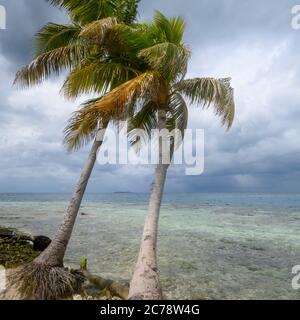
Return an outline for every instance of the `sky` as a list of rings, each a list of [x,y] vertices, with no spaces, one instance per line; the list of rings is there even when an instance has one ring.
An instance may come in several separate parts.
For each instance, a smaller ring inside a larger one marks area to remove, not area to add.
[[[287,0],[163,0],[141,0],[139,20],[150,20],[156,8],[168,16],[182,15],[187,23],[185,41],[193,51],[186,78],[211,76],[219,78],[230,77],[235,90],[236,116],[233,128],[228,132],[220,126],[220,121],[211,111],[191,106],[190,110],[189,129],[205,129],[205,170],[201,176],[186,176],[183,166],[172,166],[169,172],[165,192],[300,192],[300,65],[299,61],[300,43],[300,32],[291,28],[292,8],[298,2]],[[6,8],[7,29],[0,31],[0,192],[35,192],[68,193],[72,191],[88,154],[89,147],[72,154],[67,153],[62,143],[63,130],[71,113],[88,97],[81,97],[75,101],[67,101],[59,92],[64,78],[53,78],[39,86],[24,90],[12,85],[15,74],[20,67],[30,62],[34,51],[34,34],[47,22],[63,23],[67,21],[66,13],[50,6],[45,0],[0,0],[0,4]],[[119,191],[148,192],[153,178],[154,166],[114,165],[101,165],[97,162],[88,187],[88,192],[112,192]]]

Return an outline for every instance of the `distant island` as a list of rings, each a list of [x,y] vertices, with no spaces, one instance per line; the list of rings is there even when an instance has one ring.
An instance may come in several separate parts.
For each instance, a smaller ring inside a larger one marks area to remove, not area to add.
[[[114,194],[136,194],[133,192],[114,192]]]

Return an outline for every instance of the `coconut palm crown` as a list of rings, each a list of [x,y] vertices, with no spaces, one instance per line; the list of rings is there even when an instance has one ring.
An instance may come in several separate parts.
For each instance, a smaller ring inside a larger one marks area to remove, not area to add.
[[[133,114],[129,124],[130,136],[134,139],[134,130],[143,128],[148,134],[153,129],[157,128],[157,112],[162,109],[166,111],[167,121],[167,126],[170,130],[175,127],[183,130],[187,127],[188,103],[206,108],[213,108],[215,114],[221,118],[221,122],[228,130],[232,126],[235,112],[234,93],[230,85],[230,78],[217,79],[211,78],[203,78],[185,79],[190,53],[189,49],[182,41],[186,24],[183,19],[179,17],[168,19],[162,14],[156,11],[153,24],[142,24],[130,27],[118,24],[108,28],[106,33],[99,33],[96,28],[97,22],[92,26],[85,29],[82,33],[89,41],[104,43],[108,37],[110,45],[116,52],[115,59],[131,60],[123,69],[117,70],[117,65],[108,65],[115,70],[104,70],[109,74],[108,79],[115,78],[123,72],[136,76],[121,85],[110,86],[111,91],[101,97],[87,102],[82,109],[75,113],[66,129],[66,141],[71,149],[75,149],[83,145],[80,142],[88,143],[95,128],[93,124],[95,114],[100,111],[102,115]],[[108,88],[104,83],[98,84],[97,77],[101,72],[101,79],[106,79],[102,75],[103,69],[102,65],[91,59],[84,65],[82,64],[70,74],[64,86],[65,94],[72,97],[82,93],[100,92],[103,87]],[[75,133],[79,135],[78,140],[74,141],[72,137]],[[78,128],[83,125],[87,128],[79,133]]]

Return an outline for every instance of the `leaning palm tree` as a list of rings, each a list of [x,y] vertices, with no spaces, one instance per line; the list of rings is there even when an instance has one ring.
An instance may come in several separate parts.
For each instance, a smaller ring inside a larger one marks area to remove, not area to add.
[[[67,69],[69,73],[63,87],[63,91],[70,97],[75,97],[84,92],[95,92],[102,94],[137,75],[134,66],[118,55],[117,50],[122,51],[116,34],[118,29],[126,29],[124,24],[133,22],[137,12],[137,0],[102,1],[96,0],[79,1],[75,0],[55,0],[51,3],[66,8],[73,23],[68,25],[48,24],[37,34],[37,51],[35,59],[18,73],[16,77],[16,82],[29,86],[37,84],[54,74],[58,74]],[[49,247],[31,263],[15,270],[9,277],[9,283],[18,290],[21,298],[46,299],[56,299],[70,294],[77,289],[82,279],[75,273],[71,273],[63,267],[63,260],[73,229],[83,196],[96,160],[97,153],[102,143],[104,134],[112,115],[97,111],[97,120],[93,122],[94,134],[87,134],[94,142],[75,189],[63,221]],[[66,133],[70,148],[77,147],[86,140],[86,127],[83,122],[80,127],[72,126],[72,133]],[[86,110],[102,97],[85,103],[83,109]],[[101,35],[101,39],[89,37],[91,31]],[[113,114],[117,118],[117,111]],[[78,115],[73,116],[78,119]]]
[[[152,107],[150,112],[152,119],[157,119],[156,123],[150,121],[160,130],[166,129],[172,131],[172,123],[174,118],[181,123],[180,128],[182,132],[187,124],[188,112],[186,99],[193,104],[201,105],[206,108],[212,107],[217,115],[221,117],[222,124],[226,125],[228,130],[232,125],[235,111],[233,91],[230,85],[230,79],[197,78],[193,79],[184,79],[186,73],[189,54],[188,50],[182,42],[186,23],[180,18],[169,19],[157,12],[154,24],[165,39],[165,43],[161,43],[139,53],[145,57],[154,70],[158,70],[161,83],[156,100],[151,97],[151,103],[157,105],[157,110]],[[156,250],[157,246],[157,236],[159,216],[167,171],[171,163],[165,160],[162,140],[159,144],[159,157],[151,192],[148,211],[145,224],[138,258],[130,286],[129,299],[162,299],[162,293],[158,270]],[[141,115],[139,113],[132,121],[132,128],[136,127]],[[171,146],[170,154],[172,158],[175,145]],[[146,127],[149,131],[149,121]],[[144,127],[144,123],[140,122]]]
[[[179,17],[168,19],[160,13],[156,12],[153,24],[144,25],[145,32],[153,38],[153,45],[139,51],[137,57],[145,61],[148,67],[145,71],[133,79],[117,87],[95,103],[88,112],[102,111],[106,114],[115,110],[124,110],[133,109],[134,113],[129,125],[129,134],[133,143],[140,142],[141,138],[136,135],[136,129],[143,129],[146,136],[155,128],[171,132],[176,127],[183,132],[187,125],[188,112],[187,101],[205,108],[212,108],[221,119],[222,124],[229,129],[233,123],[235,110],[233,92],[229,78],[223,79],[205,78],[185,79],[190,52],[186,45],[182,41],[186,24],[183,19]],[[140,248],[140,251],[130,286],[129,299],[162,299],[162,293],[158,270],[156,250],[157,246],[157,234],[160,209],[167,173],[170,163],[165,161],[163,146],[163,141],[160,141],[158,151],[159,157],[149,202],[149,207]],[[170,148],[170,157],[171,159],[175,145],[174,142]]]

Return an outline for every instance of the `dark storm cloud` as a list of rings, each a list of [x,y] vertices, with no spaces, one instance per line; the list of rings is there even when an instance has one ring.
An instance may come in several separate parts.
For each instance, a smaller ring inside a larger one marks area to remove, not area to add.
[[[7,22],[7,31],[0,33],[1,40],[0,49],[3,55],[8,57],[13,64],[19,67],[24,64],[28,63],[34,51],[34,36],[39,29],[46,23],[51,21],[60,23],[66,21],[66,18],[63,12],[51,7],[45,0],[2,0],[1,3],[6,8]]]
[[[186,33],[187,37],[187,41],[194,45],[198,45],[217,42],[228,41],[238,38],[245,38],[251,40],[251,37],[257,38],[257,36],[266,36],[277,37],[286,33],[290,33],[291,9],[296,2],[292,0],[281,1],[267,0],[262,1],[258,0],[244,0],[240,1],[236,0],[202,0],[198,1],[194,0],[165,0],[163,1],[156,0],[152,1],[141,1],[141,16],[151,20],[153,12],[158,9],[165,14],[170,15],[181,15],[186,19],[188,28]]]
[[[205,173],[201,176],[185,176],[184,167],[172,167],[168,175],[167,190],[171,192],[192,191],[258,191],[300,191],[300,106],[300,70],[299,65],[300,33],[291,28],[291,9],[296,1],[284,0],[271,1],[245,0],[155,0],[151,1],[143,0],[140,6],[141,19],[150,19],[155,8],[167,15],[182,15],[187,21],[186,41],[194,51],[189,69],[189,77],[201,76],[232,77],[236,95],[237,115],[233,129],[227,134],[220,126],[220,122],[210,111],[204,112],[198,109],[191,109],[189,128],[205,128]],[[15,72],[32,57],[34,40],[33,35],[47,22],[63,22],[68,20],[62,12],[42,0],[0,0],[0,4],[5,6],[7,11],[7,30],[0,30],[0,76],[1,80],[0,97],[0,192],[24,192],[31,191],[70,192],[81,170],[88,148],[68,156],[62,144],[62,131],[70,114],[80,102],[67,102],[58,94],[62,80],[53,79],[41,86],[23,91],[11,87]],[[98,192],[130,190],[148,192],[153,174],[153,167],[119,166],[96,166],[89,187],[89,191]]]

